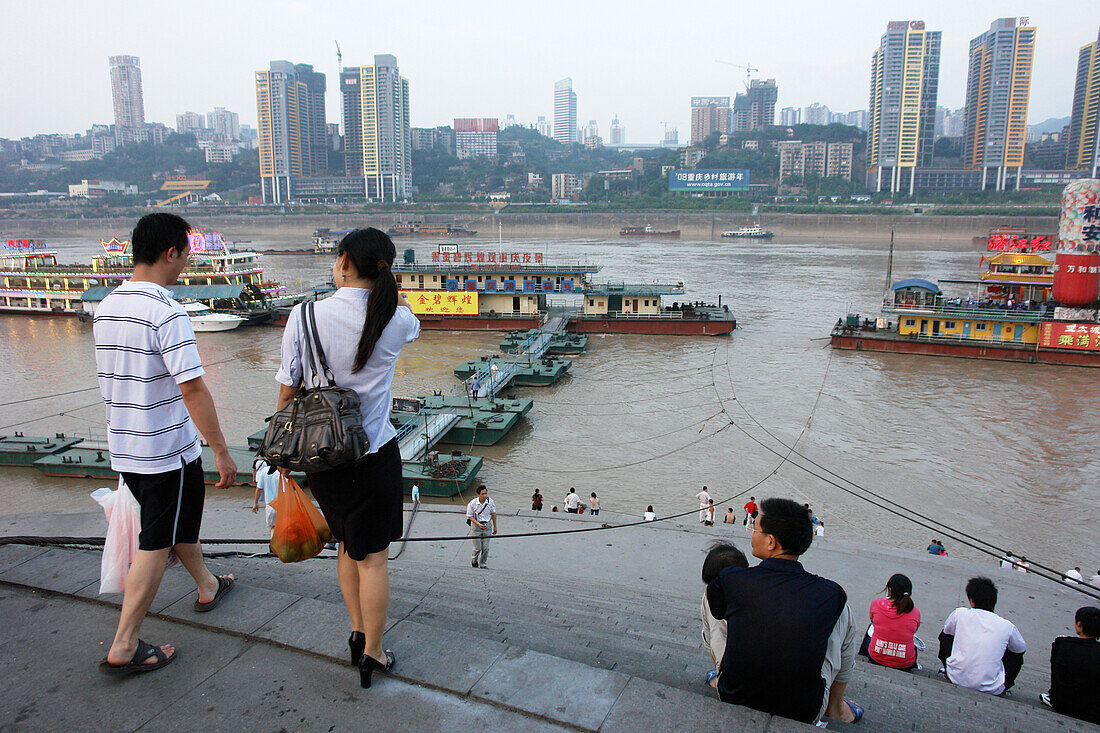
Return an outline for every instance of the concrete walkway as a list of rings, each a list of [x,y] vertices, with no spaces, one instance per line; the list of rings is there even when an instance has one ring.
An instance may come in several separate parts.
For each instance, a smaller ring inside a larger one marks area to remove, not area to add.
[[[184,570],[169,571],[152,611],[160,617],[144,626],[143,639],[178,645],[182,658],[165,671],[121,683],[101,677],[94,669],[114,628],[117,597],[98,598],[98,552],[9,546],[0,549],[0,611],[7,618],[36,618],[0,643],[6,659],[18,659],[20,672],[6,676],[0,727],[72,726],[73,714],[96,726],[172,728],[181,703],[202,700],[223,725],[299,728],[362,726],[365,702],[382,701],[381,727],[435,729],[471,718],[522,729],[560,726],[588,730],[683,730],[687,729],[810,730],[808,726],[720,703],[702,683],[707,660],[699,638],[700,565],[708,543],[731,534],[730,528],[672,522],[579,534],[493,540],[488,571],[469,567],[469,542],[413,542],[391,566],[391,603],[386,645],[398,654],[397,677],[378,679],[371,691],[361,691],[346,659],[346,619],[331,557],[285,566],[270,558],[213,560],[215,571],[237,573],[240,583],[216,612],[199,616],[189,609],[195,590]],[[998,610],[1018,624],[1030,646],[1014,698],[999,699],[959,689],[925,674],[908,674],[860,663],[848,696],[868,709],[860,728],[868,730],[1094,730],[1038,706],[1037,695],[1049,685],[1049,643],[1057,633],[1067,633],[1074,609],[1088,600],[1023,574],[927,555],[855,546],[821,537],[804,559],[808,568],[845,584],[857,619],[892,572],[906,572],[914,581],[914,597],[924,617],[925,670],[935,669],[935,638],[944,617],[958,602],[966,578],[981,572],[994,578],[1002,589]],[[89,513],[3,518],[0,534],[101,535],[103,516]],[[499,517],[501,533],[597,526],[624,518],[519,512]],[[205,537],[262,534],[261,519],[219,507],[207,513]],[[459,512],[431,507],[418,513],[413,537],[459,535],[467,530]],[[104,689],[149,690],[144,716],[125,717]],[[747,550],[747,537],[739,525],[731,530],[736,543]],[[43,667],[42,658],[64,662]]]

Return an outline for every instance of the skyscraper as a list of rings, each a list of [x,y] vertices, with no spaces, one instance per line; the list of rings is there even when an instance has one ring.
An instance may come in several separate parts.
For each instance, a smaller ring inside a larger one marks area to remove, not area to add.
[[[696,145],[702,143],[707,136],[713,133],[725,134],[731,132],[731,118],[730,97],[691,97],[691,128],[690,145]]]
[[[784,126],[791,126],[801,124],[801,109],[799,108],[788,107],[782,109],[780,113],[780,124]]]
[[[482,156],[494,158],[497,156],[497,134],[499,127],[498,118],[454,118],[453,123],[453,128],[455,135],[455,148],[456,156],[460,159],[464,159]]]
[[[1072,170],[1089,170],[1091,176],[1096,177],[1100,163],[1100,31],[1096,41],[1080,47],[1067,148],[1066,167]]]
[[[888,190],[893,193],[908,188],[911,195],[914,189],[914,169],[931,164],[937,98],[941,32],[925,30],[925,21],[895,21],[889,23],[877,49],[872,54],[867,145],[868,186],[877,191]]]
[[[138,56],[120,55],[109,57],[115,125],[116,142],[120,145],[144,139],[145,120],[140,60]]]
[[[313,71],[312,66],[304,64],[294,65],[287,61],[272,61],[268,70],[255,72],[261,181],[265,203],[285,203],[291,199],[291,179],[312,176],[326,168],[328,151],[323,148],[326,132],[323,101],[324,75]],[[317,150],[314,143],[318,133],[313,127],[319,127],[321,150]],[[316,99],[319,75],[320,101]]]
[[[307,126],[303,133],[304,144],[308,150],[310,171],[306,176],[317,176],[326,173],[328,168],[328,137],[325,105],[326,77],[324,73],[314,72],[312,64],[295,64],[295,70],[299,81],[304,84],[304,100],[302,107]]]
[[[1024,158],[1026,126],[1036,29],[1025,25],[1025,18],[1018,28],[1016,18],[1002,18],[991,23],[990,30],[971,40],[966,94],[966,119],[963,140],[963,163],[970,170],[982,169],[982,189],[987,188],[989,172],[993,174],[992,187],[999,191],[1006,188],[1008,169],[1015,168],[1017,189]]]
[[[617,113],[611,123],[609,129],[609,145],[620,145],[624,143],[624,129],[619,120]]]
[[[345,172],[347,176],[365,177],[365,195],[371,199],[395,201],[409,197],[411,190],[411,158],[412,140],[409,116],[409,81],[399,73],[396,57],[389,54],[375,55],[373,65],[344,68],[341,75],[341,88],[344,98]]]
[[[750,110],[750,130],[763,129],[774,125],[775,115],[775,105],[778,95],[777,85],[775,79],[761,80],[751,80],[747,94]]]
[[[553,138],[564,145],[569,145],[575,142],[577,131],[577,98],[572,88],[572,79],[568,77],[555,83],[554,88],[554,105]]]

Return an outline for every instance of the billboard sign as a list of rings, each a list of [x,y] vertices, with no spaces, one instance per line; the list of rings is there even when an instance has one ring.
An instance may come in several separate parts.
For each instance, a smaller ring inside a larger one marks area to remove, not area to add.
[[[750,173],[749,169],[731,169],[697,170],[675,169],[669,172],[669,191],[749,191]]]
[[[1045,322],[1041,324],[1040,345],[1045,348],[1066,348],[1078,350],[1100,351],[1100,325],[1093,323],[1071,323]]]
[[[730,97],[727,96],[723,97],[691,97],[691,105],[693,108],[712,107],[728,108],[730,105]]]
[[[406,297],[414,314],[421,315],[478,315],[478,293],[461,291],[455,292],[431,291],[402,291]]]

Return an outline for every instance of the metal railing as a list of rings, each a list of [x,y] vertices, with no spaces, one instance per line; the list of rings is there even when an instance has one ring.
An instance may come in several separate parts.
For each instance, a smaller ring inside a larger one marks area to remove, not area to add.
[[[917,316],[930,316],[1017,321],[1035,323],[1047,318],[1046,311],[1040,308],[975,307],[966,305],[958,305],[936,304],[930,305],[895,303],[887,299],[883,303],[883,311],[893,313]]]

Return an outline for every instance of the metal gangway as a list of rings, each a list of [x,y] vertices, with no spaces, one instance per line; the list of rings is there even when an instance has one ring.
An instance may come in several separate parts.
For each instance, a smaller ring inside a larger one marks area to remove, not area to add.
[[[417,461],[423,459],[434,444],[440,440],[460,419],[459,415],[451,412],[439,413],[428,415],[421,411],[416,418],[405,423],[399,428],[396,436],[399,442],[399,449],[403,461]]]
[[[511,382],[518,370],[535,362],[545,354],[553,339],[554,331],[541,330],[523,341],[518,347],[516,352],[505,359],[492,359],[462,383],[464,393],[476,398],[484,397],[492,399]],[[497,367],[495,373],[492,368],[495,363]]]

